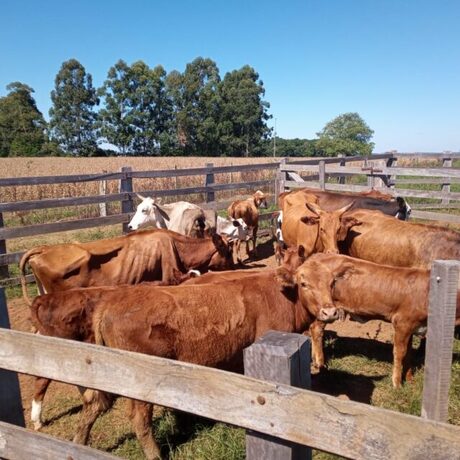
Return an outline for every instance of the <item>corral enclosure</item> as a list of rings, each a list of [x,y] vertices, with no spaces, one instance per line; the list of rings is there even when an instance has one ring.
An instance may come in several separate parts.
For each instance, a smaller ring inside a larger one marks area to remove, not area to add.
[[[456,179],[428,178],[414,175],[407,177],[400,172],[393,185],[399,188],[412,187],[414,182],[418,179],[419,194],[426,194],[430,191],[435,192],[435,198],[410,196],[409,201],[413,207],[442,209],[442,214],[451,214],[455,216],[458,212]],[[336,171],[328,173],[328,163],[323,165],[323,173],[317,159],[311,170],[298,170],[299,175],[305,178],[310,177],[321,187],[321,178],[330,185],[348,185],[354,187],[376,185],[374,181],[379,178],[379,168],[383,168],[387,159],[375,159],[373,164],[363,164],[363,159],[356,159],[352,167],[359,168],[354,174],[342,175]],[[63,221],[100,216],[101,208],[96,204],[83,207],[61,208],[35,211],[16,211],[4,213],[5,228],[28,226],[43,223],[55,222],[57,217]],[[5,202],[51,199],[55,198],[98,195],[100,191],[99,182],[61,184],[57,185],[18,186],[15,193],[10,186],[1,190],[12,194]],[[133,189],[140,192],[152,190],[174,190],[178,188],[203,187],[206,182],[206,176],[199,175],[149,179],[133,178]],[[227,184],[235,182],[271,181],[264,189],[274,194],[278,187],[275,183],[276,168],[267,168],[267,170],[257,171],[234,172],[220,175],[215,173],[214,184]],[[99,162],[109,161],[113,159],[83,159],[77,161],[82,169],[77,172],[64,170],[67,159],[53,159],[63,163],[59,168],[59,174],[48,172],[44,168],[38,172],[34,166],[35,159],[30,161],[28,174],[23,175],[36,176],[78,174],[94,174],[99,172]],[[459,425],[460,415],[458,411],[460,398],[460,369],[458,363],[458,343],[457,343],[453,370],[451,395],[450,422]],[[36,244],[37,238],[44,242],[50,239],[55,243],[62,237],[76,239],[74,232],[67,237],[65,233],[12,239],[8,241],[8,252],[19,252]],[[438,157],[411,159],[412,163],[405,165],[411,160],[398,158],[398,167],[405,166],[428,168],[448,167],[442,159],[447,155],[438,155]],[[215,166],[220,165],[218,158],[174,159],[152,159],[152,161],[164,161],[172,163],[153,167],[153,169],[169,169],[177,161],[193,161],[193,164],[177,165],[178,169],[184,167],[203,167],[212,162]],[[145,171],[151,169],[144,158],[116,158],[121,162],[112,167],[101,167],[101,171],[118,172],[122,166],[131,166],[134,171]],[[208,192],[204,191],[193,195],[184,195],[179,198],[197,202],[207,202]],[[226,190],[215,191],[215,201],[231,200],[235,192]],[[107,193],[119,193],[119,180],[107,181]],[[117,215],[121,209],[120,202],[108,203],[107,214]],[[384,401],[371,399],[373,404],[407,410],[402,403],[400,407],[392,401],[389,406]],[[340,358],[336,358],[332,372],[347,368]],[[234,165],[243,163],[242,159],[222,159]],[[9,163],[6,168],[11,173],[15,159],[8,159]],[[409,398],[407,392],[399,392],[397,398]],[[111,231],[117,233],[121,233],[121,226],[117,225]],[[243,196],[251,191],[243,189],[237,193]],[[162,198],[172,202],[178,198],[171,196]],[[97,169],[87,170],[93,160],[92,169],[97,160]],[[18,177],[24,174],[6,174],[6,177]],[[330,344],[334,350],[336,341],[333,337]],[[411,407],[408,412],[417,413],[417,408]],[[97,239],[104,236],[105,228],[102,233],[96,234]],[[67,213],[58,217],[56,213],[61,213],[65,208]],[[331,169],[342,160],[336,159]],[[285,177],[280,180],[291,180],[293,177]],[[256,163],[260,163],[260,159],[250,159]],[[272,159],[263,159],[264,162],[272,162]],[[443,197],[438,197],[436,193],[443,193]],[[139,165],[130,162],[139,160]],[[69,165],[76,159],[69,159]],[[0,168],[3,176],[5,168]],[[319,385],[320,392],[325,390]],[[195,458],[185,456],[177,458]],[[51,159],[40,159],[46,162]],[[84,207],[83,213],[78,212]],[[371,167],[375,170],[365,169]]]

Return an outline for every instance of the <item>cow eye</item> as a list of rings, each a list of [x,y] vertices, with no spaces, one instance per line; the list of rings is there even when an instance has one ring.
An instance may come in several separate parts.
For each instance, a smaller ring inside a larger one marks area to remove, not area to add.
[[[304,281],[303,281],[299,284],[301,284],[301,287],[306,288],[308,288],[308,283],[307,283]]]

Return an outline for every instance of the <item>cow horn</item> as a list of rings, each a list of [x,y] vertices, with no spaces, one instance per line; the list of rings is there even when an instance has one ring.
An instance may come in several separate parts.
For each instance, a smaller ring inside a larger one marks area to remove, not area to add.
[[[142,201],[143,201],[147,198],[143,196],[137,193],[136,192],[136,196]]]
[[[352,202],[345,206],[341,208],[336,212],[340,215],[341,215],[351,208],[354,205],[355,201],[352,201]]]
[[[317,205],[313,203],[306,202],[305,204],[308,209],[316,215],[319,216],[321,212],[321,208]]]

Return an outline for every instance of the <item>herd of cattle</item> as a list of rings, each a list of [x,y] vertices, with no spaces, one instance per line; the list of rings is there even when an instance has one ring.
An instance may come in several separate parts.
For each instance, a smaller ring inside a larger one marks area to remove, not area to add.
[[[31,307],[32,325],[40,334],[87,342],[230,370],[242,371],[242,350],[269,330],[310,333],[313,362],[319,369],[325,364],[322,341],[325,324],[348,315],[353,319],[379,319],[390,322],[394,329],[394,358],[392,380],[394,387],[400,386],[404,371],[409,371],[408,358],[412,335],[426,325],[431,261],[438,259],[460,259],[460,234],[447,228],[407,222],[411,210],[404,200],[373,191],[357,194],[302,189],[280,194],[278,201],[280,209],[274,216],[275,253],[280,266],[273,269],[247,269],[240,259],[240,244],[245,241],[247,254],[255,253],[260,206],[266,206],[266,196],[260,190],[247,199],[233,202],[228,209],[227,220],[186,201],[162,206],[150,198],[143,198],[128,227],[134,232],[116,238],[84,243],[62,244],[33,248],[24,255],[20,263],[24,297]],[[114,396],[93,390],[81,390],[84,402],[74,441],[87,444],[91,428],[99,415],[111,407]],[[148,459],[160,458],[160,452],[151,430],[152,404],[132,400],[131,418],[134,430]],[[37,377],[31,415],[36,430],[42,426],[42,403],[50,380]],[[27,295],[25,276],[27,264],[34,274],[40,294],[32,301]],[[460,324],[460,305],[457,301],[457,324]],[[157,228],[137,231],[149,225]],[[250,239],[254,250],[248,251]]]

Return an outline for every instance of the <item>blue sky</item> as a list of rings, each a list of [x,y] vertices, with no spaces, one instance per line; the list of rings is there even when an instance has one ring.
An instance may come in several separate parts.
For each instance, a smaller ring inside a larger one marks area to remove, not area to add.
[[[276,120],[278,136],[289,138],[314,138],[326,123],[341,113],[357,111],[374,131],[375,152],[397,149],[401,152],[460,150],[460,0],[348,0],[260,1],[112,0],[54,1],[0,0],[0,58],[0,97],[6,94],[6,84],[19,80],[34,88],[37,105],[47,118],[51,102],[49,95],[62,62],[71,58],[77,58],[92,75],[95,87],[102,84],[110,67],[120,58],[130,63],[141,59],[151,66],[162,64],[168,72],[174,69],[181,71],[197,56],[209,57],[216,62],[223,78],[225,73],[248,64],[256,69],[264,83],[266,100],[271,103],[270,112]]]

